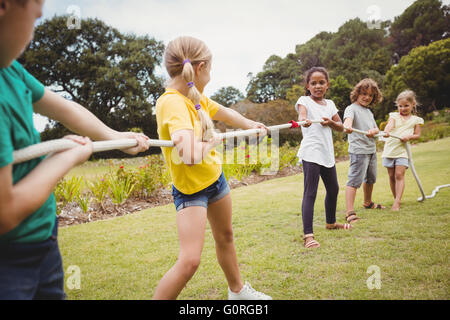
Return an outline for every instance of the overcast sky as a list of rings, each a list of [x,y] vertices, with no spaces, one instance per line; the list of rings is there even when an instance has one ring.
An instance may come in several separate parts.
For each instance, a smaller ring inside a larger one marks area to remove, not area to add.
[[[341,25],[350,19],[358,17],[364,21],[379,19],[384,20],[392,20],[414,2],[413,0],[325,0],[319,1],[289,0],[127,0],[45,0],[43,20],[49,18],[56,14],[79,14],[82,18],[95,17],[123,32],[130,32],[140,35],[147,35],[166,44],[177,36],[188,35],[196,37],[204,41],[213,52],[213,61],[211,81],[205,89],[205,94],[209,96],[215,93],[220,87],[235,86],[245,95],[249,72],[255,74],[262,70],[263,63],[273,54],[284,57],[289,53],[295,52],[295,45],[304,43],[321,31],[336,32]],[[36,124],[42,131],[42,120]]]

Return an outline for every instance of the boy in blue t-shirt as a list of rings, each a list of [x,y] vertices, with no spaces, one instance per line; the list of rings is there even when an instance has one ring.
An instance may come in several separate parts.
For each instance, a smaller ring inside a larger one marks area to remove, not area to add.
[[[139,142],[137,146],[126,150],[127,153],[136,154],[148,149],[148,139],[145,135],[128,132],[118,132],[108,127],[86,109],[78,104],[67,100],[47,89],[31,75],[15,60],[31,41],[35,22],[42,14],[43,0],[0,0],[0,199],[0,299],[64,299],[64,276],[61,257],[57,242],[57,221],[55,200],[52,191],[57,182],[73,167],[87,160],[92,152],[92,144],[90,138],[72,135],[65,137],[79,143],[78,147],[57,153],[47,158],[38,158],[20,164],[12,165],[14,151],[40,142],[40,136],[33,125],[33,112],[39,113],[60,122],[73,131],[96,140],[104,140],[134,138]]]

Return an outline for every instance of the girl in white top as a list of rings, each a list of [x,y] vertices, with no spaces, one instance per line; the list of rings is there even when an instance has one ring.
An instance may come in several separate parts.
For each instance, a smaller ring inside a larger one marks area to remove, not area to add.
[[[387,139],[382,156],[383,162],[383,166],[387,168],[390,181],[390,187],[395,200],[391,210],[397,212],[400,208],[401,200],[405,186],[405,182],[404,178],[406,170],[408,167],[408,155],[404,143],[410,140],[415,140],[419,139],[421,132],[421,127],[424,123],[424,119],[412,114],[416,112],[416,107],[417,103],[414,92],[410,90],[406,90],[397,95],[396,104],[399,112],[393,112],[389,114],[389,119],[384,131],[389,138],[390,133],[403,138],[400,140],[392,137]]]
[[[325,208],[327,229],[348,229],[352,226],[348,224],[336,224],[336,210],[339,187],[336,173],[333,142],[331,130],[343,131],[343,125],[334,102],[324,97],[329,85],[329,76],[325,68],[315,66],[306,72],[306,96],[300,97],[296,104],[296,109],[299,114],[299,121],[307,121],[302,127],[303,137],[299,151],[298,156],[303,165],[304,181],[304,191],[302,205],[302,214],[304,238],[304,247],[309,248],[315,248],[321,245],[314,239],[313,230],[313,222],[314,206],[320,176],[323,181],[326,189]],[[324,122],[312,124],[311,120],[322,120]]]

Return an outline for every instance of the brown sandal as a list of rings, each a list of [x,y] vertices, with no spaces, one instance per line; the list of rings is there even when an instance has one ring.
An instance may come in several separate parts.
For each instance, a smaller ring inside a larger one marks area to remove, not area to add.
[[[376,204],[373,202],[372,202],[367,206],[363,204],[363,207],[366,209],[385,209],[386,207],[380,204]]]
[[[316,248],[320,247],[320,244],[314,239],[314,235],[311,233],[312,234],[307,234],[303,236],[304,243],[304,247],[307,248]],[[312,238],[312,240],[308,241],[305,240],[308,238]]]
[[[351,211],[346,214],[346,220],[350,225],[353,222],[355,222],[361,219],[355,215],[357,214],[353,211]]]
[[[336,223],[334,224],[328,224],[326,225],[326,229],[330,230],[343,229],[347,230],[352,228],[353,227],[352,225],[348,223],[344,224],[340,224]]]

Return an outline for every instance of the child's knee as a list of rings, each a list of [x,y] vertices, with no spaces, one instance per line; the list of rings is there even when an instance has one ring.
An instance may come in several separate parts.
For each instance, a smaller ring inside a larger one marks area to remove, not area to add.
[[[200,257],[187,257],[180,259],[179,262],[181,268],[180,269],[182,272],[184,278],[190,279],[194,274],[198,268],[201,260]]]
[[[395,172],[395,180],[403,180],[404,178],[404,172]]]
[[[232,229],[230,227],[230,229],[222,231],[216,237],[215,242],[220,246],[232,244],[234,240],[233,233]]]

